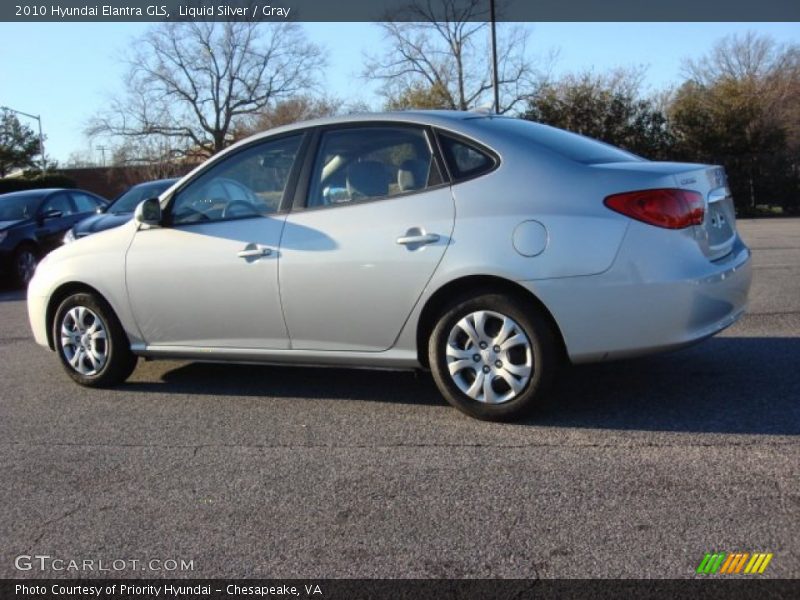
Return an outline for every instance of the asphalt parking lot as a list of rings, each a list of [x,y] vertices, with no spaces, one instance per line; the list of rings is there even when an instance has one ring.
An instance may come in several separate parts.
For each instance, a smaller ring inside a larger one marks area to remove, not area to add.
[[[114,390],[84,390],[70,383],[54,356],[33,344],[20,292],[0,292],[0,577],[76,576],[52,571],[17,571],[15,556],[44,554],[69,560],[192,560],[193,572],[121,571],[119,577],[510,577],[691,577],[706,551],[773,552],[774,557],[763,577],[800,577],[800,219],[740,221],[740,228],[754,252],[755,273],[749,314],[728,331],[696,347],[663,356],[566,370],[553,394],[552,406],[536,420],[520,424],[489,424],[469,419],[443,403],[430,377],[404,373],[143,362],[126,385]]]

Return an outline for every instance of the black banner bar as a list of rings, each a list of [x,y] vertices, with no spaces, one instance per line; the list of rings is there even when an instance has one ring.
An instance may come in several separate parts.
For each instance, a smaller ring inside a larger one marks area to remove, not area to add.
[[[760,579],[741,576],[729,579],[713,578],[693,580],[343,580],[124,580],[85,579],[39,580],[0,580],[0,597],[4,600],[142,600],[158,599],[205,600],[271,599],[330,600],[500,600],[592,598],[601,599],[635,598],[639,600],[673,600],[687,598],[694,600],[736,600],[793,599],[798,597],[798,582],[794,580]]]
[[[446,20],[447,14],[462,14],[467,6],[472,21],[489,21],[489,1],[472,0],[136,0],[94,2],[90,0],[12,0],[0,3],[0,21],[17,22],[56,22],[205,21],[227,21],[240,20],[270,22],[296,21],[337,22],[373,22],[386,20],[390,16],[397,21],[420,21],[419,13],[409,6],[414,3],[432,13],[436,20]],[[652,2],[638,0],[496,0],[497,21],[536,22],[639,22],[740,22],[800,21],[800,0],[671,0],[667,2]]]

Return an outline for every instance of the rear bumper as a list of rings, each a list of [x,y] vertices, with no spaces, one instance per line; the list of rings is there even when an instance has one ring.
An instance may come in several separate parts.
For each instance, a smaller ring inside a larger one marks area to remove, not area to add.
[[[636,228],[628,235],[613,266],[601,275],[556,280],[523,282],[550,310],[561,330],[572,363],[594,362],[636,356],[679,348],[710,337],[736,322],[744,313],[752,277],[750,251],[738,236],[730,255],[711,263],[699,250],[690,232],[664,245],[651,243],[652,231],[647,231],[644,239],[638,239]]]

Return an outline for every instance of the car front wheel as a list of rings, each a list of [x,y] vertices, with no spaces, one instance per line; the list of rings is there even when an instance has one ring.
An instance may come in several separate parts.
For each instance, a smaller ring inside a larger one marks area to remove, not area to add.
[[[58,308],[54,322],[54,338],[57,352],[64,368],[71,378],[83,386],[100,387],[110,386],[124,381],[132,372],[136,365],[137,357],[131,352],[127,337],[118,320],[106,302],[90,293],[77,293],[66,298]]]
[[[28,285],[34,274],[38,261],[37,255],[34,249],[28,245],[24,245],[16,250],[14,254],[14,263],[16,279],[18,284],[24,287]]]
[[[457,301],[441,316],[434,329],[429,342],[429,360],[434,378],[441,392],[450,404],[469,415],[483,420],[511,420],[523,416],[541,404],[558,366],[558,353],[555,333],[551,324],[540,312],[537,307],[506,295],[487,293]]]

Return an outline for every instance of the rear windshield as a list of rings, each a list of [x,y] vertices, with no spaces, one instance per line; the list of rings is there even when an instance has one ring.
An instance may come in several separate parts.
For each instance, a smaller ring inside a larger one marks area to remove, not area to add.
[[[621,149],[599,141],[549,126],[521,119],[507,118],[490,118],[489,121],[493,130],[503,130],[517,136],[522,136],[543,147],[574,161],[585,164],[593,164],[619,162],[637,162],[645,159]]]

